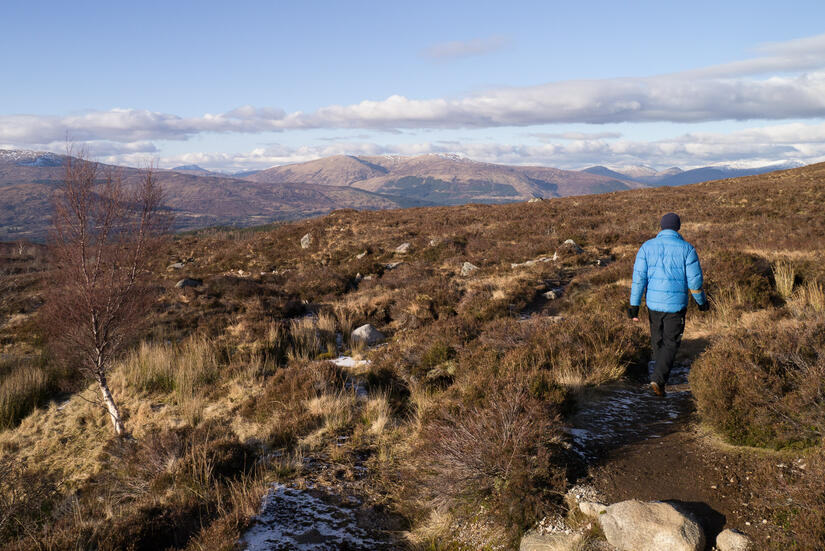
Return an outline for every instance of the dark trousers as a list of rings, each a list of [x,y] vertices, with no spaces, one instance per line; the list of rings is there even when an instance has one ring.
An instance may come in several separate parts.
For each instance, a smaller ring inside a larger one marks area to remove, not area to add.
[[[681,342],[684,329],[686,309],[674,313],[660,312],[649,310],[649,315],[652,349],[655,365],[651,381],[657,383],[663,390],[671,371]]]

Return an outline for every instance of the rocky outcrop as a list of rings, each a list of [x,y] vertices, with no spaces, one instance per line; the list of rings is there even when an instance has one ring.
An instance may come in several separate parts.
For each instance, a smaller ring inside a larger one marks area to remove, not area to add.
[[[671,504],[663,502],[644,502],[636,500],[630,500],[608,506],[603,513],[597,517],[608,543],[622,551],[660,551],[666,549],[670,551],[703,551],[705,547],[705,535],[699,523],[691,516],[680,511]]]
[[[365,324],[352,331],[350,340],[353,344],[360,343],[370,346],[381,343],[385,340],[385,336],[373,326],[370,324]]]
[[[313,241],[313,236],[309,233],[308,233],[301,237],[300,244],[302,249],[306,249],[310,247],[312,245]]]

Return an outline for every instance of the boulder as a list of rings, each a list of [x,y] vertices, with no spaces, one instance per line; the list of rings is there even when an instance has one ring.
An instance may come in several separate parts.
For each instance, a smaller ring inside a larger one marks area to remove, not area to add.
[[[308,233],[301,237],[300,244],[302,249],[306,249],[310,247],[312,245],[313,239],[312,234]]]
[[[703,551],[705,547],[705,535],[699,523],[692,517],[676,509],[673,505],[663,502],[643,502],[636,500],[629,500],[608,506],[605,513],[599,515],[598,519],[608,543],[623,551],[660,551],[666,549],[670,551]]]
[[[729,529],[726,529],[716,536],[716,548],[720,551],[750,551],[754,548],[752,540],[746,535],[738,531]]]
[[[519,551],[574,551],[580,549],[584,538],[583,534],[579,533],[566,533],[562,532],[558,533],[541,534],[535,531],[530,531],[523,536],[519,547]]]
[[[353,344],[362,343],[371,346],[383,342],[386,337],[371,324],[365,324],[352,331],[350,340]]]
[[[464,262],[462,266],[460,274],[465,277],[470,275],[479,269],[478,267],[469,262]]]
[[[395,248],[394,252],[397,254],[405,254],[409,252],[411,248],[411,244],[409,242],[405,242]]]
[[[202,280],[198,279],[190,278],[185,278],[178,281],[175,285],[176,288],[194,287],[198,287],[203,284]]]

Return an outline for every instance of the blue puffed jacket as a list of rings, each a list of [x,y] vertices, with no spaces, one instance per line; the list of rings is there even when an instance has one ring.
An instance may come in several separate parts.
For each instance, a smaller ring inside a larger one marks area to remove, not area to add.
[[[682,238],[678,232],[669,229],[660,231],[656,237],[645,242],[638,251],[635,261],[630,301],[631,306],[639,306],[646,289],[646,303],[649,310],[664,312],[678,312],[687,307],[690,293],[699,305],[705,304],[706,298],[702,290],[703,275],[698,256],[693,246]]]

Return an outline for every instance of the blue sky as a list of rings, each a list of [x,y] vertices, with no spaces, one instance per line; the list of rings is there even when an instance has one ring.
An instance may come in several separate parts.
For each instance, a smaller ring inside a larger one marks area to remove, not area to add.
[[[595,164],[691,167],[715,163],[761,164],[782,161],[825,161],[825,4],[821,2],[659,2],[152,2],[4,2],[0,30],[0,147],[61,150],[67,134],[101,160],[138,165],[154,158],[164,167],[193,163],[219,170],[258,168],[335,154],[459,153],[484,161],[578,168]]]

